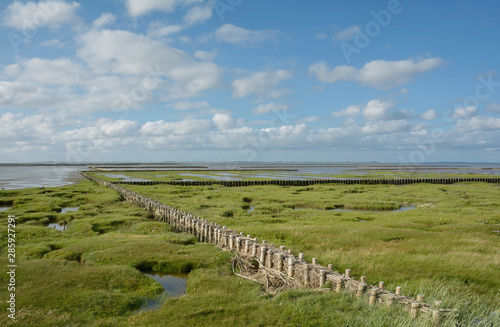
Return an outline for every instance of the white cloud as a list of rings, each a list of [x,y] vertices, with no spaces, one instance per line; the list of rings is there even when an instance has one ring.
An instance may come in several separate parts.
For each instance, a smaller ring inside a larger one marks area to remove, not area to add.
[[[425,120],[433,120],[437,118],[438,116],[436,111],[432,109],[430,109],[421,115],[421,118]]]
[[[214,125],[212,121],[207,119],[192,119],[190,120],[185,120],[177,122],[166,122],[162,120],[154,122],[148,122],[143,125],[140,131],[142,135],[158,136],[167,135],[182,135],[201,134],[205,133],[214,129]]]
[[[213,116],[212,120],[216,126],[219,130],[227,130],[235,127],[237,124],[236,120],[233,119],[230,115],[221,113],[218,113]]]
[[[49,39],[51,40],[44,41],[40,43],[41,46],[48,47],[59,48],[63,48],[66,44],[58,39]]]
[[[324,83],[332,83],[344,80],[349,81],[355,81],[363,85],[368,85],[371,87],[382,90],[388,90],[392,88],[406,84],[412,81],[415,76],[443,65],[444,61],[440,58],[431,58],[418,61],[413,60],[391,61],[379,60],[368,62],[360,70],[348,65],[334,67],[333,69],[328,69],[327,65],[323,61],[312,64],[309,68],[309,73],[315,75],[318,80]]]
[[[495,101],[495,103],[491,105],[486,107],[485,110],[485,111],[495,113],[500,113],[500,104],[497,104]]]
[[[212,16],[212,7],[209,5],[205,6],[197,6],[193,8],[190,9],[187,13],[184,18],[184,22],[189,25],[199,24],[204,22],[211,18]]]
[[[98,29],[104,26],[113,24],[116,20],[116,16],[110,13],[102,13],[100,17],[93,22],[92,25],[94,28]]]
[[[329,70],[325,62],[321,61],[313,64],[309,67],[309,74],[315,74],[317,78],[320,82],[327,83],[332,83],[343,80],[351,80],[355,78],[357,71],[354,67],[349,66],[345,65],[336,67],[331,70]]]
[[[341,42],[343,41],[347,41],[351,39],[358,34],[362,27],[358,26],[351,26],[346,29],[338,32],[333,35],[332,40]]]
[[[233,96],[237,98],[240,98],[255,94],[261,96],[273,98],[278,98],[283,95],[283,91],[276,91],[275,88],[279,83],[292,77],[292,73],[290,71],[282,70],[277,70],[273,72],[258,72],[254,73],[248,77],[236,80],[232,82]]]
[[[266,104],[262,104],[253,109],[252,110],[253,113],[258,115],[261,114],[265,114],[274,111],[279,111],[288,110],[288,105],[284,104],[277,104],[273,102]]]
[[[410,125],[409,121],[403,120],[393,120],[389,121],[370,122],[362,128],[363,133],[376,134],[390,134],[392,133],[406,131]]]
[[[312,116],[308,116],[310,117],[301,118],[295,121],[295,124],[308,123],[313,123],[322,120],[322,117]]]
[[[169,25],[158,27],[154,26],[156,27],[153,29],[149,30],[147,35],[150,37],[156,38],[160,38],[171,35],[172,34],[178,33],[183,30],[186,26],[175,24],[177,25]]]
[[[80,21],[76,14],[76,12],[80,6],[80,4],[76,2],[52,1],[41,1],[37,3],[31,1],[26,3],[23,3],[19,1],[14,1],[13,3],[9,4],[2,14],[2,24],[20,30],[28,28],[30,29],[42,27],[48,27],[52,29],[60,28],[63,25],[78,26]]]
[[[332,116],[335,117],[353,117],[359,114],[361,109],[360,106],[352,105],[340,111],[336,111],[332,112]]]
[[[152,39],[145,36],[119,30],[104,30],[100,31],[92,31],[81,36],[82,47],[78,52],[78,56],[87,62],[94,71],[101,74],[110,73],[125,75],[140,75],[141,77],[160,78],[160,82],[165,89],[168,83],[161,81],[163,77],[175,83],[168,88],[171,98],[185,98],[199,95],[200,92],[217,87],[222,69],[213,63],[196,61],[187,54],[177,49],[170,47],[164,43]]]
[[[468,119],[460,120],[457,123],[457,130],[460,132],[468,132],[480,130],[484,131],[489,130],[500,130],[500,118],[489,117],[483,116],[475,116],[477,117],[472,117]]]
[[[470,117],[476,114],[477,112],[477,108],[474,106],[469,106],[467,107],[460,107],[454,110],[451,116],[451,118],[465,119]]]
[[[412,115],[412,111],[401,110],[397,111],[397,103],[394,101],[384,101],[377,99],[368,102],[366,106],[363,108],[362,113],[365,118],[370,121],[392,120],[396,120],[406,118]]]
[[[328,36],[326,34],[322,33],[318,34],[316,34],[315,37],[316,40],[322,40],[327,39]]]
[[[182,2],[178,0],[126,0],[126,7],[128,12],[131,17],[137,17],[149,13],[149,12],[157,10],[166,12],[170,12],[174,11],[177,6]]]
[[[211,108],[208,102],[205,101],[201,102],[196,102],[182,101],[180,102],[176,102],[171,104],[172,108],[183,111],[183,110],[200,109],[209,109]]]
[[[194,57],[203,61],[213,61],[213,60],[217,54],[217,51],[215,50],[208,52],[209,51],[204,51],[198,50],[200,51],[195,51],[194,56]]]
[[[224,24],[215,31],[215,39],[220,42],[224,42],[236,44],[246,46],[259,44],[274,39],[280,32],[275,30],[270,30],[254,31],[246,29],[230,24]]]

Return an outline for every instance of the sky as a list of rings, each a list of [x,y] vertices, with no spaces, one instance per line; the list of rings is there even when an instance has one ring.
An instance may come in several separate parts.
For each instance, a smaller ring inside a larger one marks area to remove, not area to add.
[[[2,1],[0,11],[0,163],[47,161],[74,163],[121,161],[128,162],[171,161],[251,161],[386,162],[406,164],[446,161],[479,162],[500,162],[500,1],[360,0],[348,1],[316,0],[115,0],[51,1]]]

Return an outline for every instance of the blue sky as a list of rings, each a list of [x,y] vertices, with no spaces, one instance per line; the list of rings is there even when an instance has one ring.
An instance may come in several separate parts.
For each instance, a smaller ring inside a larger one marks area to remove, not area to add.
[[[101,161],[375,161],[413,164],[439,161],[500,162],[500,83],[498,55],[500,51],[500,3],[493,1],[388,1],[128,0],[83,1],[3,1],[0,16],[0,162],[58,161],[71,163]]]

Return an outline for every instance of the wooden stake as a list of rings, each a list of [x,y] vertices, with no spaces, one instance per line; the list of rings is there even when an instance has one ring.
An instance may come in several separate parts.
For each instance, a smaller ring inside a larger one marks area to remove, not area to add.
[[[361,276],[360,281],[362,282],[360,283],[367,284],[367,280],[366,276]]]
[[[351,276],[351,269],[346,269],[345,273],[346,277],[350,278]]]
[[[372,306],[376,303],[377,297],[377,291],[376,289],[372,289],[370,292],[369,305]]]
[[[363,283],[359,283],[361,284],[358,284],[356,295],[357,298],[361,298],[363,296],[365,289],[366,285]]]
[[[289,277],[293,277],[294,275],[294,259],[292,258],[288,258],[288,275]]]
[[[411,305],[411,317],[413,318],[417,318],[418,316],[420,304],[416,302],[413,302]]]
[[[336,286],[336,293],[340,293],[343,286],[343,280],[342,280],[338,282]]]
[[[319,281],[320,285],[319,285],[321,289],[325,283],[326,275],[326,271],[324,270],[320,270],[320,283]]]

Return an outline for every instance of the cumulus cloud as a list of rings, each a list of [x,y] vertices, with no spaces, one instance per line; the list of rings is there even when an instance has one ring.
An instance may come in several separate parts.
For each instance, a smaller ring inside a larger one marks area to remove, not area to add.
[[[263,114],[265,114],[273,111],[277,111],[288,110],[289,106],[285,104],[277,104],[273,102],[266,104],[262,104],[258,106],[253,109],[252,110],[253,113],[258,115]]]
[[[197,6],[193,8],[190,9],[187,13],[184,18],[184,22],[188,25],[200,24],[206,21],[212,17],[212,6],[208,5],[206,6]]]
[[[362,27],[358,26],[351,26],[343,30],[338,32],[333,35],[332,40],[340,42],[345,41],[347,41],[353,38],[358,34]]]
[[[213,116],[212,120],[217,128],[220,130],[227,130],[235,127],[237,124],[236,120],[231,117],[230,115],[221,113],[218,113]]]
[[[169,88],[171,98],[182,98],[194,96],[205,90],[215,88],[218,84],[222,69],[212,62],[198,62],[185,53],[148,37],[121,30],[101,30],[99,31],[91,31],[81,36],[82,47],[78,51],[78,56],[84,60],[95,71],[99,73],[111,73],[125,75],[137,75],[162,78],[166,78],[175,82],[174,86]]]
[[[349,81],[355,81],[362,85],[367,85],[373,88],[383,90],[387,90],[409,83],[418,75],[436,68],[443,65],[444,61],[440,58],[431,58],[418,61],[412,60],[392,61],[380,60],[372,61],[365,64],[361,69],[357,69],[351,66],[346,65],[334,67],[333,69],[329,69],[325,62],[321,61],[313,64],[309,67],[309,73],[316,76],[319,81],[325,83],[333,83],[344,80]]]
[[[176,110],[183,110],[202,109],[209,109],[211,108],[208,102],[204,101],[200,102],[180,101],[181,102],[176,102],[171,104],[171,107],[175,109]]]
[[[485,111],[495,113],[500,113],[500,104],[497,104],[495,101],[495,103],[491,105],[486,107],[485,110]]]
[[[313,116],[308,116],[310,117],[301,118],[296,120],[295,123],[296,124],[309,123],[313,123],[322,120],[322,118],[321,117]]]
[[[49,39],[51,40],[44,41],[40,43],[41,46],[48,47],[59,48],[63,48],[65,45],[65,43],[58,39]]]
[[[76,26],[79,25],[79,19],[76,14],[76,13],[80,6],[80,4],[76,2],[52,1],[41,1],[37,3],[31,1],[24,3],[15,0],[13,3],[9,4],[2,14],[2,24],[20,30],[27,28],[33,28],[48,27],[52,29],[56,29],[64,25]]]
[[[366,125],[361,128],[364,133],[386,134],[404,131],[410,126],[409,122],[405,120],[392,120],[389,121],[370,122]]]
[[[457,130],[460,132],[467,132],[480,130],[484,131],[491,130],[500,130],[500,118],[489,117],[483,116],[475,116],[477,117],[472,117],[468,119],[460,120],[457,123]]]
[[[232,82],[233,96],[237,98],[245,97],[251,95],[257,95],[265,97],[278,98],[282,96],[284,92],[275,90],[275,89],[279,83],[292,77],[292,73],[290,71],[282,70],[278,70],[273,72],[256,72],[247,77],[236,80]]]
[[[255,31],[246,29],[230,24],[224,24],[215,31],[215,39],[220,42],[224,42],[236,44],[246,46],[251,45],[255,45],[266,42],[275,38],[279,33],[279,31],[273,30],[269,30]]]
[[[177,6],[181,4],[181,1],[177,0],[126,0],[126,7],[129,15],[133,17],[137,17],[151,12],[157,10],[159,11],[170,12],[174,11]]]
[[[353,117],[359,114],[361,110],[361,108],[360,106],[352,105],[353,106],[348,106],[348,107],[340,111],[336,111],[332,112],[332,116],[335,117]]]
[[[377,99],[368,102],[366,106],[363,108],[362,113],[365,119],[372,121],[391,120],[396,120],[406,118],[412,115],[412,111],[401,110],[397,110],[397,102],[393,101],[384,101]]]
[[[420,117],[425,120],[433,120],[437,118],[438,116],[437,112],[435,110],[431,109],[421,115]]]
[[[113,24],[116,20],[116,16],[110,13],[102,13],[101,16],[92,23],[92,26],[97,29],[107,25],[109,25]]]
[[[470,106],[466,107],[460,107],[454,110],[451,116],[451,118],[465,119],[475,115],[477,112],[477,108],[474,106]]]
[[[140,130],[141,134],[150,136],[155,135],[181,135],[202,134],[206,132],[210,131],[214,129],[214,125],[212,121],[207,119],[193,119],[189,120],[185,120],[177,122],[166,122],[162,120],[153,122],[148,122],[143,125]]]

